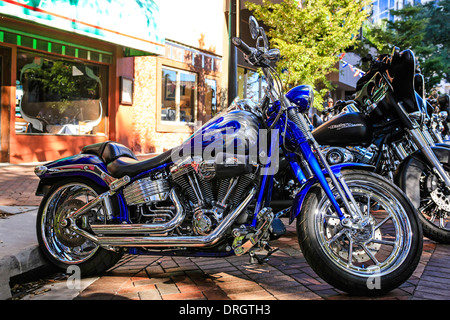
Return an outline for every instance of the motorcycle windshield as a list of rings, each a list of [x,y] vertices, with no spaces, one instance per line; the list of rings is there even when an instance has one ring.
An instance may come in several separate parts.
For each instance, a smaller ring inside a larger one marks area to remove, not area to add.
[[[419,95],[417,95],[414,84],[414,80],[416,72],[416,62],[414,54],[411,50],[406,50],[400,53],[400,57],[394,60],[388,71],[389,76],[393,78],[392,84],[395,97],[396,97],[397,101],[402,101],[404,109],[407,113],[420,112],[424,111],[422,105],[418,99]]]

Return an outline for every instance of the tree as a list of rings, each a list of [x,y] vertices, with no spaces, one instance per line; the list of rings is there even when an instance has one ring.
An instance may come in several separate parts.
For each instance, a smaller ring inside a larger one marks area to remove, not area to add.
[[[448,82],[450,82],[450,60],[449,56],[450,50],[450,44],[449,40],[450,26],[449,22],[450,18],[450,0],[442,0],[437,3],[431,2],[424,5],[422,13],[424,17],[428,19],[428,22],[425,31],[424,43],[433,48],[429,57],[425,62],[422,62],[424,70],[432,70],[435,79],[430,84],[441,82],[439,80],[444,79]]]
[[[323,95],[333,87],[326,77],[330,72],[337,71],[335,67],[339,59],[338,55],[356,43],[361,25],[368,15],[365,9],[369,4],[369,0],[285,0],[277,5],[267,0],[263,0],[262,5],[247,2],[246,6],[258,20],[262,21],[268,28],[267,34],[271,40],[271,46],[280,49],[282,58],[277,67],[279,71],[286,70],[281,73],[285,89],[302,84],[308,84],[316,89],[315,108],[322,110]]]
[[[450,0],[439,1],[438,6],[433,2],[426,5],[411,6],[407,6],[399,10],[391,10],[390,13],[395,17],[393,21],[384,20],[381,24],[375,25],[369,25],[364,28],[364,43],[375,48],[381,53],[390,53],[393,47],[396,46],[402,50],[411,49],[415,55],[425,79],[425,87],[429,93],[444,77],[448,82],[449,77],[448,38],[448,22],[450,6]]]

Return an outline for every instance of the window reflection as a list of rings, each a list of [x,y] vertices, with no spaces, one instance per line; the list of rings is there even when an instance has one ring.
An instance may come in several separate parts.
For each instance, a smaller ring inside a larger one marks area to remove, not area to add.
[[[196,119],[197,91],[197,74],[168,68],[162,68],[162,94],[161,117],[162,121],[190,123],[194,123]]]
[[[258,73],[252,70],[246,69],[239,67],[238,70],[238,94],[241,99],[249,99],[255,102],[257,102],[262,98],[264,94],[264,90],[267,85],[265,78]]]
[[[217,84],[215,80],[210,79],[206,79],[205,82],[206,89],[205,98],[206,115],[209,116],[213,117],[218,113],[217,106]]]
[[[106,130],[105,122],[107,106],[107,91],[106,80],[108,76],[108,66],[86,64],[79,61],[70,61],[59,58],[38,55],[25,52],[19,52],[17,61],[18,71],[16,89],[16,123],[21,123],[21,129],[16,133],[60,134],[75,135],[98,134],[105,134]]]

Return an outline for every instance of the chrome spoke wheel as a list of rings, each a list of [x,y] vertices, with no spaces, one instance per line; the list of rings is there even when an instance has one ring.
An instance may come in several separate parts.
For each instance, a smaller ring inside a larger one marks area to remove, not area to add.
[[[84,184],[78,183],[71,183],[63,185],[53,192],[45,203],[40,221],[41,237],[46,249],[51,256],[58,261],[67,264],[79,264],[91,258],[99,249],[98,245],[74,233],[68,226],[66,218],[73,213],[98,196],[96,192],[90,187]],[[88,215],[76,221],[78,227],[85,229],[89,226],[90,220],[96,219],[103,214],[101,207],[98,212],[94,210]]]
[[[351,179],[347,183],[363,216],[358,219],[354,219],[346,215],[347,223],[342,224],[327,197],[321,198],[315,218],[315,224],[316,236],[319,240],[321,248],[328,257],[330,261],[343,270],[352,274],[363,277],[371,277],[375,274],[380,276],[391,273],[401,265],[406,258],[411,247],[412,235],[408,216],[403,207],[399,205],[394,196],[382,187],[374,183],[362,180]]]

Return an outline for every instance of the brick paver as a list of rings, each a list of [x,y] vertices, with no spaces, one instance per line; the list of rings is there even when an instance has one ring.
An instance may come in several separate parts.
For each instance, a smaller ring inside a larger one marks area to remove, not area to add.
[[[119,263],[84,290],[76,299],[103,300],[119,299],[150,300],[340,300],[369,299],[364,297],[351,297],[329,285],[319,278],[309,266],[299,249],[294,226],[287,226],[287,234],[272,243],[274,247],[280,248],[265,265],[250,264],[248,256],[221,258],[192,258],[188,257],[136,256],[126,255]],[[412,276],[402,285],[385,296],[374,298],[380,300],[450,300],[450,245],[439,244],[424,238],[424,249],[419,265]],[[41,198],[33,196],[39,180],[34,174],[34,166],[0,166],[0,205],[38,205]]]
[[[2,165],[0,168],[0,206],[38,206],[42,198],[34,195],[39,182],[38,178],[34,173],[35,165]]]
[[[98,280],[101,284],[107,279],[116,278],[115,282],[110,282],[107,288],[94,284],[79,295],[76,299],[99,299],[174,300],[351,300],[370,299],[366,297],[353,297],[332,287],[319,278],[308,265],[300,251],[296,240],[295,227],[287,226],[288,233],[272,244],[280,248],[265,265],[250,264],[248,257],[206,258],[135,256],[127,256]],[[447,266],[450,259],[450,246],[437,244],[425,238],[424,253],[418,267],[408,281],[385,296],[370,298],[380,300],[434,300],[450,298],[450,270]]]

